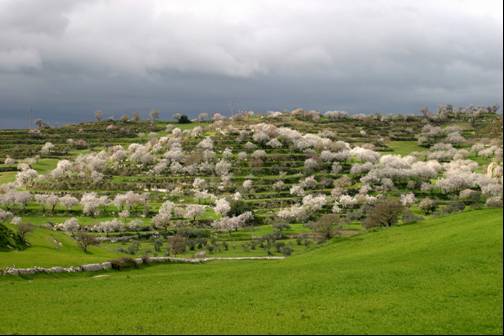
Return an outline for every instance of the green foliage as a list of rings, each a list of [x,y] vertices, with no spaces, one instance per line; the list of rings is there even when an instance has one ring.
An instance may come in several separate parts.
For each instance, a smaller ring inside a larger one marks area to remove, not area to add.
[[[22,250],[26,248],[27,244],[20,235],[7,228],[4,224],[0,223],[0,251],[17,250]]]
[[[191,123],[191,121],[188,117],[187,115],[182,115],[178,118],[177,122],[180,124],[186,124]]]
[[[230,216],[238,216],[248,211],[253,211],[253,207],[248,203],[242,200],[234,200],[230,202],[230,204],[231,208],[228,214]]]

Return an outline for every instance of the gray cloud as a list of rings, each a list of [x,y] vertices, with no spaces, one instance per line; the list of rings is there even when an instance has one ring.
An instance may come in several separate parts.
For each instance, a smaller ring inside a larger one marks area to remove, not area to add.
[[[191,113],[219,111],[226,113],[240,108],[257,110],[286,109],[298,106],[321,109],[346,109],[352,112],[416,112],[421,105],[454,104],[489,104],[502,102],[502,1],[497,1],[383,1],[197,1],[125,0],[121,1],[15,0],[0,0],[0,120],[3,127],[26,126],[25,113],[32,106],[35,116],[62,122],[92,118],[94,110],[101,109],[109,115],[160,108],[165,118],[176,112]]]

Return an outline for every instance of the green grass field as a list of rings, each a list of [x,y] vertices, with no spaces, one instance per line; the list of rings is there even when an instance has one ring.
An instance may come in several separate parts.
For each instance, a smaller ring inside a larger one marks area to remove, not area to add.
[[[413,152],[422,152],[426,150],[425,148],[418,145],[417,142],[413,141],[392,141],[387,144],[392,150],[394,154],[407,155]]]
[[[486,209],[426,220],[417,224],[400,226],[347,238],[280,261],[216,262],[201,265],[163,265],[125,272],[110,272],[101,277],[91,274],[37,276],[32,279],[6,277],[0,278],[0,333],[223,333],[350,333],[489,334],[502,334],[503,301],[502,260],[502,209]]]

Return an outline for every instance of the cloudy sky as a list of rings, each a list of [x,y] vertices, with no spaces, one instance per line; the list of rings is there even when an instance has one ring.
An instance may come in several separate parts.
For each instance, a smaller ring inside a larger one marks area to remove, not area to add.
[[[152,109],[160,109],[162,118],[168,119],[176,112],[194,115],[201,112],[219,112],[227,114],[240,110],[269,111],[301,107],[323,111],[337,109],[357,113],[416,113],[423,104],[435,108],[438,104],[449,103],[456,105],[502,103],[503,79],[503,31],[502,0],[456,0],[450,1],[320,0],[228,0],[141,0],[0,0],[0,127],[27,127],[30,119],[41,118],[53,124],[93,119],[95,110],[102,110],[107,117],[138,111],[145,115]]]

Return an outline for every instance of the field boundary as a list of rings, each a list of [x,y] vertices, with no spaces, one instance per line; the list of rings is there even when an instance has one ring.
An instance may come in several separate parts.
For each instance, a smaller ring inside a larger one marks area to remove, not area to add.
[[[106,271],[114,269],[113,260],[100,263],[95,263],[64,267],[60,266],[44,267],[38,267],[38,266],[27,268],[6,267],[0,270],[0,275],[7,276],[7,275],[16,276],[31,275],[45,273],[45,274],[60,273],[93,272]],[[132,258],[131,259],[137,267],[141,265],[152,265],[166,263],[178,263],[199,264],[211,261],[228,260],[282,260],[286,258],[282,256],[266,256],[262,257],[214,257],[192,258],[162,257],[154,257]]]

